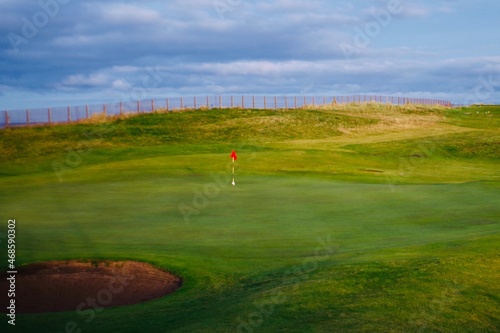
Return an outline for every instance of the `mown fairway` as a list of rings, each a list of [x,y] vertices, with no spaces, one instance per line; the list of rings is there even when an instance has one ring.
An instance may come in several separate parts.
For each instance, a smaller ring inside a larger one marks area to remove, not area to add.
[[[149,262],[182,276],[185,284],[176,293],[147,303],[97,311],[93,320],[76,312],[18,316],[14,330],[2,319],[0,327],[16,332],[64,332],[67,322],[74,322],[82,332],[474,332],[500,332],[500,171],[500,107],[439,109],[370,105],[282,111],[216,110],[145,115],[100,123],[64,126],[0,130],[0,169],[1,267],[6,269],[5,233],[8,219],[17,219],[17,265],[40,261],[74,259],[129,259]],[[236,187],[230,186],[231,149],[237,149]]]

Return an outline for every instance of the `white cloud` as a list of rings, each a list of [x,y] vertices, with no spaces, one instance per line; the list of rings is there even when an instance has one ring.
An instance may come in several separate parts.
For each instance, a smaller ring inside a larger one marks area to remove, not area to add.
[[[108,76],[102,73],[97,73],[88,75],[81,74],[71,75],[64,79],[62,83],[65,86],[93,86],[91,87],[102,86],[108,84],[110,79]]]
[[[417,4],[412,4],[407,2],[403,5],[402,9],[403,8],[401,15],[402,17],[411,18],[424,18],[430,15],[432,11],[431,9],[425,6]]]
[[[123,79],[117,79],[112,82],[112,88],[118,90],[130,90],[132,89],[132,85],[125,80]]]
[[[71,47],[76,47],[81,48],[91,46],[93,46],[115,40],[120,37],[120,34],[113,32],[104,33],[95,35],[83,35],[63,36],[57,37],[53,40],[51,44],[55,46],[61,46],[66,48]]]
[[[137,24],[135,23],[148,24],[158,22],[161,20],[161,16],[159,12],[138,6],[122,3],[98,3],[100,4],[93,3],[91,7],[95,6],[95,8],[100,14],[103,20],[115,24]]]

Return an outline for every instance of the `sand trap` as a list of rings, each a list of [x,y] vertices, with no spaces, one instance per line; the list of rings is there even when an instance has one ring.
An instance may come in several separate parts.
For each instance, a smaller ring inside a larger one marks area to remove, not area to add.
[[[65,262],[51,262],[32,264],[19,268],[16,278],[16,310],[17,314],[69,311],[84,311],[88,309],[94,309],[134,304],[156,299],[171,293],[181,287],[182,279],[149,264],[130,261],[103,261],[95,262],[63,261]],[[9,285],[5,274],[0,281],[0,287],[2,303],[2,312],[6,313],[7,293]]]

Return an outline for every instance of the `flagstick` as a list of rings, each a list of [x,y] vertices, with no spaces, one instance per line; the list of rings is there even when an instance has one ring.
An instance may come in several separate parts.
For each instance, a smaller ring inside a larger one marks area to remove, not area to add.
[[[231,154],[232,162],[232,179],[233,191],[236,184],[235,183],[235,161],[237,158],[236,152],[233,150]]]
[[[234,162],[235,164],[235,159],[234,157],[232,158],[233,162],[232,173],[233,176],[232,185],[235,186],[235,169]]]

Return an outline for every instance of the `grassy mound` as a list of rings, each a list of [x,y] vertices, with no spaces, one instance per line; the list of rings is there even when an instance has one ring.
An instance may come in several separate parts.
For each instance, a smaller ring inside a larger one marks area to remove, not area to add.
[[[18,265],[51,260],[132,260],[148,262],[183,277],[183,287],[168,297],[141,304],[93,311],[94,317],[74,311],[55,314],[18,316],[16,332],[61,332],[70,321],[83,331],[110,332],[497,332],[500,324],[498,243],[500,239],[499,107],[447,109],[436,107],[383,105],[371,103],[288,110],[252,110],[230,109],[161,113],[98,120],[94,123],[30,128],[13,128],[0,131],[0,210],[3,216],[17,219]],[[230,185],[231,162],[229,156],[233,148],[237,150],[236,187]],[[0,235],[7,233],[3,224]]]

